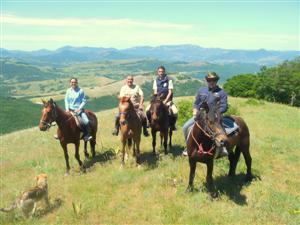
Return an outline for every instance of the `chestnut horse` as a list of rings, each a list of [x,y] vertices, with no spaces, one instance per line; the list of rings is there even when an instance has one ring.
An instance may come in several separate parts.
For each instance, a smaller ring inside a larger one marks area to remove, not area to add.
[[[152,141],[153,152],[155,155],[156,139],[156,132],[160,132],[161,147],[163,144],[164,148],[164,154],[168,154],[167,148],[168,138],[168,132],[169,134],[169,145],[171,148],[172,144],[172,130],[169,125],[169,115],[168,108],[163,102],[160,98],[159,96],[154,95],[151,101],[150,106],[149,112],[151,116],[150,117],[150,125],[151,129]]]
[[[131,149],[133,143],[133,154],[136,158],[136,163],[139,164],[140,156],[140,144],[142,128],[142,124],[140,119],[129,97],[119,97],[120,103],[119,101],[120,125],[121,136],[122,148],[122,166],[126,163],[124,162],[125,154],[125,149],[127,144],[128,149]]]
[[[58,126],[57,135],[64,152],[65,159],[66,163],[66,174],[69,174],[70,169],[68,152],[67,148],[67,144],[71,143],[75,144],[75,157],[77,160],[82,171],[85,172],[85,167],[80,159],[79,151],[80,139],[80,135],[81,131],[78,127],[75,120],[74,116],[69,112],[67,112],[62,109],[51,99],[47,102],[43,101],[44,106],[42,112],[41,121],[40,119],[39,127],[41,131],[45,131],[49,129],[54,121],[55,121]],[[90,122],[92,139],[90,141],[91,152],[93,157],[95,156],[95,152],[96,136],[98,123],[96,115],[90,110],[85,110]],[[89,157],[87,150],[87,140],[84,144],[84,149],[85,157]]]
[[[218,109],[219,105],[219,100],[213,107],[209,108],[206,102],[203,103],[198,114],[196,115],[195,123],[191,129],[187,142],[187,148],[189,159],[190,170],[189,181],[187,191],[193,191],[193,181],[195,176],[196,164],[198,162],[205,163],[207,167],[206,183],[209,191],[215,198],[215,188],[213,184],[213,168],[214,158],[217,157],[220,148],[226,147],[229,153],[228,158],[230,162],[229,176],[235,176],[236,167],[241,153],[243,154],[247,168],[246,180],[252,180],[251,165],[252,159],[249,151],[250,141],[250,136],[248,127],[242,118],[237,116],[231,116],[240,128],[235,135],[227,137],[223,128],[221,125],[221,116]],[[232,151],[235,146],[235,152]]]

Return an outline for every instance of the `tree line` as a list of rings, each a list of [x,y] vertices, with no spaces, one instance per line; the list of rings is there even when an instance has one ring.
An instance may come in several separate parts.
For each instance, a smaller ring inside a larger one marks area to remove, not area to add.
[[[236,97],[248,97],[266,100],[269,101],[281,103],[288,104],[299,107],[300,105],[300,56],[290,61],[285,61],[277,66],[269,68],[262,66],[260,70],[257,74],[243,74],[237,75],[227,80],[224,86],[225,91],[230,95]]]

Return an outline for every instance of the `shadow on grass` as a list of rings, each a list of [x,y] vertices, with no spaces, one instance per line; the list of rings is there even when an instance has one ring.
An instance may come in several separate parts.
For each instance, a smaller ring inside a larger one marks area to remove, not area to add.
[[[173,154],[171,155],[175,158],[179,156],[182,156],[182,151],[183,153],[184,147],[181,145],[173,145],[173,146],[169,148],[169,154]]]
[[[53,203],[50,202],[50,207],[45,209],[40,209],[36,210],[34,217],[39,218],[40,218],[48,214],[53,212],[61,206],[63,202],[61,199],[57,198],[53,201]]]
[[[145,152],[140,154],[140,162],[141,164],[146,166],[149,169],[153,169],[158,167],[159,155],[155,154],[152,152]]]
[[[238,174],[233,177],[225,176],[220,176],[215,178],[214,181],[215,186],[219,194],[219,196],[224,195],[228,196],[230,200],[234,202],[239,205],[246,205],[247,203],[247,199],[246,195],[242,194],[241,195],[241,190],[246,186],[250,185],[251,183],[252,182],[256,180],[260,180],[260,176],[254,176],[252,180],[250,181],[246,181],[246,175],[242,173]]]
[[[96,163],[105,163],[111,160],[116,158],[116,154],[114,150],[115,149],[109,149],[104,152],[98,153],[95,154],[97,155],[93,158],[89,157],[91,158],[86,159],[85,163],[84,164],[86,168],[90,168],[91,167]]]

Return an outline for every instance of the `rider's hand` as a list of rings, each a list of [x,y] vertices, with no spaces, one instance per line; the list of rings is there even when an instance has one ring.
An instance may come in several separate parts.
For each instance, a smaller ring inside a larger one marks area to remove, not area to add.
[[[80,111],[80,109],[76,109],[75,112],[75,113],[79,113]]]
[[[164,99],[163,104],[166,104],[168,102],[165,100]]]

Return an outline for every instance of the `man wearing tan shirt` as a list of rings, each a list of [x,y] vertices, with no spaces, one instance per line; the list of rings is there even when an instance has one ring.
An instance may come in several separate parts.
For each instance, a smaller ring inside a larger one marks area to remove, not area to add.
[[[143,133],[145,137],[149,136],[149,134],[147,130],[147,121],[146,116],[143,109],[144,97],[143,92],[140,87],[140,86],[133,83],[134,80],[132,75],[129,75],[126,80],[126,85],[123,86],[120,91],[120,97],[121,97],[125,96],[130,97],[131,102],[132,102],[137,113],[141,119],[143,128]],[[115,128],[113,132],[113,135],[118,135],[119,131],[119,118],[120,120],[119,114],[117,114],[115,124]]]

